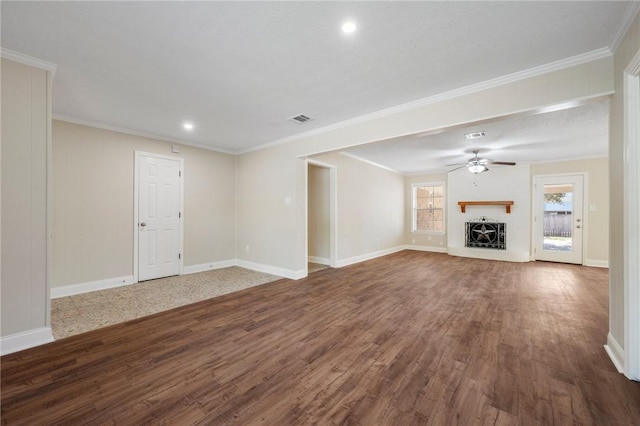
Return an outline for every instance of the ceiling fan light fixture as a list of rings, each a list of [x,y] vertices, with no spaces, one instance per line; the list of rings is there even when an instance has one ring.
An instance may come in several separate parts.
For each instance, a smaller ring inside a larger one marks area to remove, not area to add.
[[[469,165],[468,168],[469,172],[476,174],[482,173],[483,172],[488,171],[488,169],[485,165],[481,164],[471,164],[473,165]]]

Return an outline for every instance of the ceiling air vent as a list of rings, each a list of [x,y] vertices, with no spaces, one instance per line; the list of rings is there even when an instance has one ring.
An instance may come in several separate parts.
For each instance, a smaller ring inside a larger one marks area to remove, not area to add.
[[[300,114],[300,115],[295,116],[288,119],[288,121],[290,121],[299,124],[303,124],[305,123],[313,120],[314,119],[305,115]]]

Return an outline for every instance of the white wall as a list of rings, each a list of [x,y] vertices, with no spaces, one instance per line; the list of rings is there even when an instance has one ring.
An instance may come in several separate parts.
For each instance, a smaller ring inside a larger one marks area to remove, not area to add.
[[[488,172],[477,175],[470,173],[465,169],[461,169],[455,172],[449,173],[448,198],[448,253],[455,255],[470,257],[525,262],[530,260],[531,234],[531,198],[530,169],[529,165],[518,165],[511,167],[494,167]],[[478,218],[484,216],[506,224],[507,237],[506,242],[506,250],[490,250],[465,247],[465,222]],[[513,201],[511,208],[511,213],[507,214],[504,206],[466,206],[466,212],[462,214],[458,201]]]
[[[2,353],[19,349],[22,342],[11,339],[20,335],[35,334],[36,341],[51,340],[48,313],[47,255],[47,176],[48,120],[50,113],[50,99],[48,95],[48,71],[2,58],[1,79],[2,142],[1,151],[1,246],[1,321]]]
[[[330,182],[330,172],[328,168],[315,166],[310,164],[308,172],[308,257],[323,261],[321,262],[329,265],[330,259]]]
[[[379,252],[398,248],[404,245],[404,180],[403,176],[338,153],[313,156],[313,159],[337,167],[338,213],[337,221],[338,235],[338,265],[345,265]]]
[[[54,200],[53,269],[52,288],[133,276],[134,155],[136,150],[184,158],[184,266],[235,259],[235,156],[181,145],[179,155],[171,152],[171,143],[54,120],[53,125],[53,162]]]
[[[380,114],[367,120],[359,120],[324,132],[302,135],[274,146],[243,154],[238,161],[238,257],[291,270],[304,269],[305,218],[304,194],[306,190],[304,183],[306,164],[301,157],[351,146],[404,135],[436,130],[525,111],[572,101],[594,98],[611,93],[613,89],[612,70],[612,58],[608,57],[522,79],[491,87],[483,86],[467,93],[428,102],[417,103],[411,108],[399,109],[386,115]],[[283,198],[292,195],[292,205],[284,205]],[[248,254],[243,249],[246,244],[252,245]],[[256,211],[264,212],[259,215],[250,213]]]

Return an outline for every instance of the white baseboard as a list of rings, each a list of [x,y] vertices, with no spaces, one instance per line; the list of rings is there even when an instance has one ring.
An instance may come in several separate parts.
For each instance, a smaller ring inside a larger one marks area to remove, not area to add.
[[[296,280],[306,277],[306,270],[300,270],[296,271],[237,259],[228,259],[230,260],[208,262],[203,264],[193,265],[183,267],[182,274],[189,274],[224,268],[228,267],[237,266]],[[52,288],[50,294],[52,299],[64,297],[129,285],[136,283],[133,276],[126,276],[107,279]]]
[[[447,253],[447,249],[445,247],[433,246],[410,245],[409,245],[404,245],[404,249],[410,250],[421,251],[431,252],[442,253]]]
[[[607,338],[607,343],[604,348],[619,373],[624,373],[624,351],[613,336],[609,332]]]
[[[189,274],[224,268],[235,266],[237,266],[238,262],[236,259],[228,259],[230,260],[219,261],[215,261],[201,264],[186,266],[183,267],[183,274]]]
[[[304,278],[307,276],[306,269],[296,271],[273,266],[269,265],[261,264],[244,260],[237,259],[237,266],[257,271],[280,276],[286,278],[296,280]]]
[[[513,262],[530,262],[530,252],[512,252],[500,250],[492,250],[463,247],[447,247],[447,253],[454,256],[473,258],[491,260],[495,260]]]
[[[330,267],[331,262],[329,258],[313,256],[308,256],[308,262],[320,264],[325,265],[329,265]]]
[[[585,259],[584,264],[584,266],[596,267],[605,268],[609,268],[609,264],[608,260],[589,259]]]
[[[83,283],[51,288],[50,295],[52,299],[69,296],[95,291],[129,285],[135,283],[134,277],[132,275],[128,276],[118,277],[113,278]]]
[[[4,355],[41,345],[54,341],[53,335],[50,327],[42,327],[6,336],[0,338],[0,355]]]
[[[336,261],[336,267],[340,268],[346,266],[380,257],[401,251],[405,249],[405,245],[392,248],[369,253],[348,258]]]

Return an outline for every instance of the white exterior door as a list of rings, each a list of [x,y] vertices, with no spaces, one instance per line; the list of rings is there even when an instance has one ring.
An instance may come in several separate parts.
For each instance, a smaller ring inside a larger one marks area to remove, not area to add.
[[[535,177],[534,184],[535,204],[534,223],[535,259],[555,262],[579,264],[583,264],[583,233],[584,229],[583,206],[583,175],[559,175],[557,176],[543,176]]]
[[[141,281],[180,274],[181,256],[181,204],[181,160],[144,154],[138,157],[138,214],[137,227],[138,249],[138,281]]]

